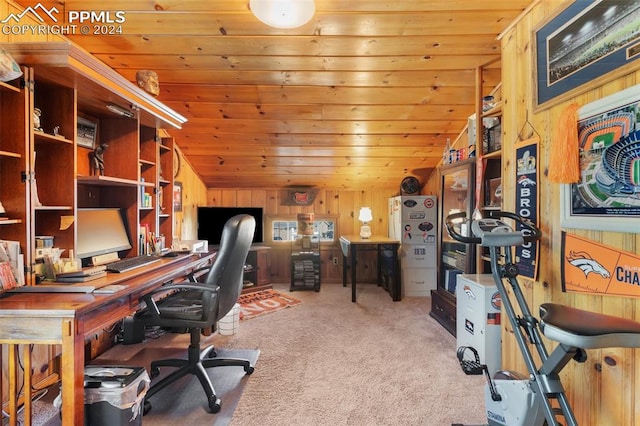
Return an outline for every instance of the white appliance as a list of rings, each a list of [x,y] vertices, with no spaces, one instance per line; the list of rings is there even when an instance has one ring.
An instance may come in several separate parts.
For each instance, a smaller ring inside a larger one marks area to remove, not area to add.
[[[492,274],[462,274],[457,276],[456,294],[457,318],[456,332],[457,348],[461,346],[470,346],[477,350],[481,363],[486,364],[491,376],[501,367],[501,299]]]
[[[389,207],[388,236],[401,242],[399,253],[401,271],[403,296],[416,297],[423,297],[430,296],[431,290],[435,290],[437,285],[436,263],[437,207],[437,200],[435,196],[417,195],[394,196],[388,200]]]

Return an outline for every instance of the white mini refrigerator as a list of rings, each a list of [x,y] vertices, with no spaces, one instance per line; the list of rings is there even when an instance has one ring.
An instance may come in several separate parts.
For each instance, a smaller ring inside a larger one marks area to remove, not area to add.
[[[436,196],[416,195],[414,196],[397,196],[389,199],[389,209],[388,234],[390,238],[399,240],[401,244],[399,251],[399,256],[401,271],[403,296],[414,297],[425,297],[430,296],[432,290],[436,289],[437,283],[436,265],[437,201]]]
[[[477,350],[481,363],[486,364],[491,376],[501,367],[501,298],[492,274],[463,274],[457,276],[456,295],[457,317],[456,335],[457,341],[457,349],[461,346],[470,346]]]

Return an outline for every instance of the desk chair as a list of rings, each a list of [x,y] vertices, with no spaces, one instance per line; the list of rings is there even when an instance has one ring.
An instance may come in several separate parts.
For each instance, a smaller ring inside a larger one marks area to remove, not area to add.
[[[221,404],[215,393],[213,385],[206,371],[207,368],[219,366],[242,366],[247,374],[251,374],[254,368],[248,360],[217,358],[212,345],[201,351],[200,344],[200,335],[215,327],[216,323],[232,309],[241,293],[243,282],[243,269],[255,229],[255,219],[249,215],[238,215],[229,219],[224,226],[218,253],[213,264],[205,275],[197,283],[192,281],[167,285],[143,297],[146,307],[137,317],[145,324],[165,327],[190,333],[190,342],[187,359],[166,359],[151,362],[151,378],[158,377],[160,367],[177,367],[177,369],[157,383],[153,383],[146,396],[145,412],[152,408],[148,399],[171,383],[189,374],[195,375],[199,380],[206,394],[210,411],[215,414],[220,410]],[[156,301],[153,297],[168,292],[168,296]]]

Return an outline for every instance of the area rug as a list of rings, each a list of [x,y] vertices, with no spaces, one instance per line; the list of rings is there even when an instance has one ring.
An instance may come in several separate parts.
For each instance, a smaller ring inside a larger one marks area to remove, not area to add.
[[[240,296],[237,302],[241,305],[240,319],[243,320],[274,312],[281,309],[296,305],[301,303],[301,301],[287,294],[281,293],[272,289],[268,289],[249,293]]]

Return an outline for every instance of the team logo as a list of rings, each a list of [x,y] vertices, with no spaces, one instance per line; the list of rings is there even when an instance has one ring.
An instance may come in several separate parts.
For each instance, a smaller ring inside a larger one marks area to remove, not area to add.
[[[580,269],[585,275],[587,278],[589,273],[595,273],[600,275],[604,278],[610,278],[611,274],[604,266],[594,259],[586,252],[579,252],[571,251],[567,257],[567,261],[572,265]]]

